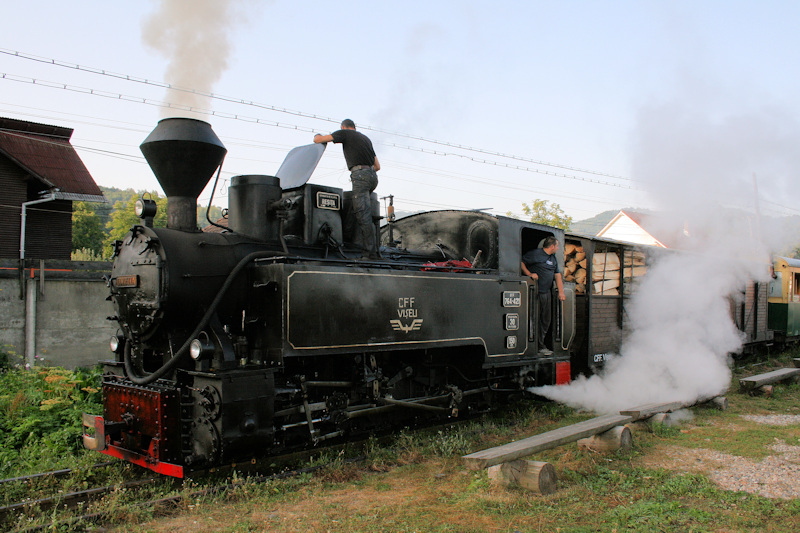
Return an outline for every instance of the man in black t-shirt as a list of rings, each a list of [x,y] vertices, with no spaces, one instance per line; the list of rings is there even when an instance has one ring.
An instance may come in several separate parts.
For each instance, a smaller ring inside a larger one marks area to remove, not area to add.
[[[353,210],[357,226],[356,237],[356,243],[362,247],[362,259],[377,259],[376,233],[372,218],[370,195],[378,185],[377,171],[381,169],[370,139],[356,130],[354,122],[348,118],[341,122],[341,129],[327,135],[315,134],[314,143],[323,143],[332,142],[342,144],[344,154],[347,166],[351,173],[350,177],[353,188]]]
[[[544,339],[550,328],[552,313],[551,298],[553,281],[555,280],[558,291],[559,300],[563,301],[566,299],[564,291],[561,270],[555,255],[559,244],[557,239],[551,235],[543,239],[542,248],[530,250],[522,256],[521,270],[528,277],[538,280],[539,319],[538,338],[538,345],[539,353],[543,355],[552,355],[552,351],[548,349],[544,343]]]

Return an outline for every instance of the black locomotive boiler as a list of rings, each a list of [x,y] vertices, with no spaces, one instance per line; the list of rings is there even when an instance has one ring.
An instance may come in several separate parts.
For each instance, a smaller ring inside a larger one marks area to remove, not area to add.
[[[163,119],[140,147],[168,198],[168,226],[153,228],[153,206],[143,198],[136,210],[141,219],[116,246],[108,283],[120,330],[111,343],[115,357],[104,365],[102,415],[84,415],[84,446],[178,478],[188,471],[273,454],[289,448],[359,434],[424,417],[452,417],[489,406],[498,397],[521,393],[533,385],[569,383],[573,372],[570,347],[574,334],[574,284],[566,283],[567,301],[554,307],[554,325],[546,341],[555,353],[549,356],[537,356],[537,312],[535,283],[520,274],[520,256],[551,234],[564,243],[563,230],[477,212],[444,211],[418,214],[380,226],[378,197],[373,193],[373,214],[381,244],[379,260],[362,261],[349,232],[349,194],[339,189],[306,182],[324,147],[312,144],[289,156],[275,176],[249,174],[231,179],[226,229],[220,232],[201,232],[196,227],[196,199],[222,163],[226,150],[207,123],[191,119]]]

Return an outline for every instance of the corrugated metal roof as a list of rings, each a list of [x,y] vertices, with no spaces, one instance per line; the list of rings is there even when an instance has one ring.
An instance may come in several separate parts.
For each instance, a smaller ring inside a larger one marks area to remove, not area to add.
[[[20,120],[0,117],[0,151],[50,188],[57,187],[62,193],[82,195],[90,197],[103,197],[102,193],[70,142],[73,129],[34,123]]]

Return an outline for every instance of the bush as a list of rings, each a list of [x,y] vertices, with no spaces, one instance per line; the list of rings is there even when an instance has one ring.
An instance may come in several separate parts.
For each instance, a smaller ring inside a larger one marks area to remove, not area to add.
[[[78,369],[73,371],[58,367],[35,367],[31,370],[15,368],[0,374],[0,475],[7,476],[30,470],[58,465],[69,466],[70,460],[82,453],[82,412],[100,412],[100,367],[89,370]]]

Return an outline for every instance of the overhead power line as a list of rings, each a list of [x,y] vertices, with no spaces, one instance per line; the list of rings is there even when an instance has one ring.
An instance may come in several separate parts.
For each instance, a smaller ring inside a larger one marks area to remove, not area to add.
[[[258,108],[280,113],[338,124],[338,120],[317,114],[289,109],[282,107],[229,96],[182,87],[167,83],[93,67],[47,58],[12,50],[0,48],[0,53],[28,60],[122,80],[176,91],[189,93],[209,98]],[[368,125],[360,124],[359,128],[389,135],[396,136],[447,147],[540,165],[627,181],[634,181],[628,177],[539,160],[491,150],[455,143],[430,138],[397,131],[388,130]],[[515,169],[513,165],[497,165]],[[590,180],[583,180],[605,184],[609,183]],[[545,173],[552,175],[560,175],[555,173]],[[525,168],[516,168],[521,171]]]
[[[73,85],[6,73],[0,73],[0,79],[7,80],[74,92],[95,96],[141,104],[180,110],[186,112],[217,117],[249,123],[312,133],[315,129],[308,127],[257,118],[239,114],[205,109],[146,98]],[[394,144],[395,147],[440,156],[451,156],[465,158],[477,163],[557,177],[627,189],[634,189],[634,187],[597,180],[588,179],[583,177],[555,172],[472,157],[457,153],[434,150],[428,150]]]

